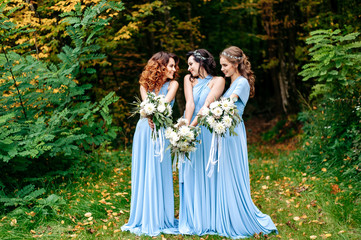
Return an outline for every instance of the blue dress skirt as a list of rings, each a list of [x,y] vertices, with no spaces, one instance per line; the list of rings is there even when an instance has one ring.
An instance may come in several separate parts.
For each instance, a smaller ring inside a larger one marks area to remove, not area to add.
[[[216,216],[215,212],[216,208],[215,203],[216,192],[215,191],[217,174],[214,174],[210,179],[206,174],[206,166],[208,159],[210,150],[212,135],[205,127],[201,127],[201,132],[198,137],[201,141],[195,152],[190,153],[190,162],[187,158],[184,163],[179,166],[179,184],[180,198],[179,221],[179,231],[181,234],[194,235],[215,234],[216,224]],[[198,82],[193,88],[193,97],[195,105],[195,109],[192,118],[193,119],[204,104],[207,97],[210,91],[208,84],[213,77],[209,75],[205,79],[198,78]]]
[[[217,176],[216,217],[217,221],[216,226],[217,234],[235,239],[238,238],[245,238],[250,237],[256,233],[268,234],[274,231],[277,233],[277,228],[269,216],[263,213],[256,207],[251,198],[249,170],[245,124],[242,122],[234,129],[238,136],[230,136],[227,132],[226,137],[222,138],[222,144],[219,162],[219,171]],[[230,97],[233,92],[239,96],[239,100],[235,103],[241,117],[249,97],[250,89],[248,81],[243,77],[238,77],[231,85],[224,95],[224,97]]]
[[[172,167],[170,151],[165,151],[163,161],[160,162],[159,156],[155,156],[155,147],[151,135],[152,131],[148,123],[148,119],[140,119],[137,124],[133,140],[132,153],[131,188],[131,199],[130,216],[128,222],[120,228],[124,231],[129,231],[138,235],[145,235],[154,236],[158,235],[162,232],[175,234],[178,233],[176,220],[174,216],[174,199],[173,184]],[[166,95],[169,84],[167,81],[162,87],[159,94]],[[172,101],[172,106],[175,101]],[[165,147],[167,147],[167,141]]]

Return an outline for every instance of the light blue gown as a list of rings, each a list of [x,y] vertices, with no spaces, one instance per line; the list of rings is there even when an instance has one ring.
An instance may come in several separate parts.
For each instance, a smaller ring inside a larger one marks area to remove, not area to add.
[[[161,232],[174,234],[178,233],[176,220],[174,216],[174,197],[173,186],[172,167],[170,151],[165,151],[163,161],[160,162],[159,156],[155,156],[154,148],[154,143],[151,137],[152,131],[146,118],[138,121],[133,139],[132,154],[131,187],[131,198],[130,217],[128,223],[120,227],[124,231],[129,231],[138,235],[145,235],[154,236],[159,235]],[[166,82],[161,88],[159,94],[166,95],[168,91],[169,82]],[[171,103],[173,107],[174,100]],[[165,149],[168,143],[166,142]]]
[[[201,141],[195,152],[190,153],[190,161],[185,158],[185,163],[180,164],[179,171],[180,208],[179,211],[179,231],[181,234],[194,235],[215,234],[215,209],[215,196],[216,178],[217,174],[214,174],[210,179],[206,174],[206,166],[210,150],[212,135],[205,127],[201,127],[201,132],[198,137]],[[198,82],[193,88],[193,97],[195,105],[195,109],[192,117],[192,121],[204,104],[207,97],[210,91],[208,84],[213,77],[209,75],[205,79],[198,78]]]
[[[234,239],[239,238],[245,238],[250,237],[256,233],[268,234],[273,231],[277,232],[277,229],[269,216],[263,213],[256,207],[251,198],[249,170],[246,136],[245,127],[243,121],[234,129],[238,136],[231,136],[227,133],[222,140],[221,154],[219,160],[219,170],[217,178],[216,215],[217,222],[216,225],[218,235],[229,237]],[[247,79],[241,76],[234,81],[224,95],[224,97],[230,97],[233,92],[239,96],[239,100],[235,103],[241,117],[249,97],[250,87]]]

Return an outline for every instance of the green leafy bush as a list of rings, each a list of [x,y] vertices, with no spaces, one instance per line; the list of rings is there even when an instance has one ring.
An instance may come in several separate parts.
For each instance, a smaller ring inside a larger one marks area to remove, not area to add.
[[[361,76],[361,43],[358,32],[342,34],[341,30],[319,30],[312,32],[306,43],[312,46],[309,50],[309,54],[312,58],[310,63],[303,66],[303,70],[300,74],[304,81],[313,80],[315,83],[310,96],[312,102],[309,109],[299,114],[299,119],[304,122],[304,129],[305,137],[303,158],[308,165],[316,171],[321,171],[342,181],[343,188],[356,188],[360,189],[361,185],[361,98],[361,86],[360,82]]]
[[[76,5],[75,11],[62,14],[63,20],[68,23],[66,30],[70,44],[63,47],[58,56],[59,61],[55,63],[38,60],[35,54],[31,53],[20,55],[14,51],[18,46],[12,49],[6,48],[8,39],[11,34],[22,32],[26,34],[28,30],[20,29],[9,20],[8,16],[12,12],[5,12],[5,2],[0,7],[0,41],[1,45],[0,64],[0,166],[3,170],[0,179],[4,184],[34,175],[38,177],[45,172],[59,170],[67,167],[97,148],[109,142],[116,137],[118,128],[111,125],[112,119],[109,109],[109,105],[117,101],[118,98],[113,91],[98,102],[91,102],[86,92],[93,86],[86,84],[80,84],[79,79],[94,74],[95,70],[85,64],[96,59],[101,59],[106,56],[98,53],[100,48],[97,42],[97,37],[102,34],[110,19],[98,17],[102,12],[113,10],[122,11],[122,3],[103,1],[91,7],[82,9],[80,3]]]

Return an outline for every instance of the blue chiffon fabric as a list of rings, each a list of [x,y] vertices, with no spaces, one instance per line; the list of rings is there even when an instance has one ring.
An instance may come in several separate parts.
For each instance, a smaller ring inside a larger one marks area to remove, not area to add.
[[[251,197],[248,157],[247,149],[246,132],[243,121],[234,129],[238,136],[231,136],[227,132],[226,137],[222,138],[222,144],[219,162],[219,171],[217,177],[216,212],[216,230],[219,235],[232,238],[246,238],[258,233],[268,234],[274,231],[277,233],[277,228],[269,216],[261,212],[254,204]],[[232,93],[237,94],[239,98],[235,104],[241,117],[249,97],[250,87],[247,79],[243,77],[239,77],[232,83],[230,87],[223,96],[230,97]]]
[[[216,194],[215,190],[217,173],[213,175],[212,178],[208,178],[206,174],[206,166],[210,150],[212,135],[205,127],[201,127],[201,134],[196,138],[202,140],[195,152],[190,153],[190,161],[185,158],[185,163],[179,165],[179,185],[180,197],[179,220],[179,231],[181,234],[194,235],[215,234],[216,224],[216,216],[215,212],[216,208],[215,201]],[[195,105],[195,109],[193,113],[192,121],[204,104],[207,97],[210,91],[208,84],[213,77],[209,75],[205,79],[198,78],[198,82],[193,88],[193,97]]]
[[[138,235],[158,236],[161,232],[165,233],[178,234],[177,221],[174,216],[174,197],[173,186],[172,167],[170,151],[165,151],[163,161],[160,163],[160,157],[155,155],[155,150],[154,142],[151,137],[152,132],[147,119],[140,119],[137,124],[133,140],[132,153],[131,188],[131,199],[130,216],[128,222],[120,228],[124,231],[129,231]],[[159,95],[166,95],[168,91],[169,82],[166,82],[160,89]],[[170,143],[166,141],[165,148]],[[174,100],[170,103],[173,107]]]

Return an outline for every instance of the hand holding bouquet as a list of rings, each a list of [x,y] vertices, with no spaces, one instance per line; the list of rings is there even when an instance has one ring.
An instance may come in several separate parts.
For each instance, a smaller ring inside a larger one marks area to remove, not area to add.
[[[218,101],[215,101],[210,104],[209,108],[204,108],[198,117],[198,122],[204,126],[212,132],[212,140],[210,154],[206,170],[208,171],[208,176],[211,177],[213,173],[215,164],[218,162],[221,151],[221,143],[222,137],[224,137],[228,129],[231,136],[232,135],[237,135],[234,129],[243,119],[239,116],[237,108],[232,99],[228,98],[222,98]],[[218,151],[218,157],[216,155]],[[218,167],[219,170],[219,164]]]
[[[156,128],[153,130],[153,139],[158,138],[157,130],[164,128],[172,124],[172,117],[171,119],[172,112],[172,108],[169,102],[165,102],[165,95],[157,95],[153,92],[147,92],[147,98],[142,102],[138,97],[136,102],[134,103],[135,107],[133,114],[139,113],[142,118],[148,118],[152,120]]]
[[[163,159],[164,147],[164,128],[172,124],[172,117],[171,119],[172,112],[172,108],[169,102],[165,102],[165,95],[157,95],[153,92],[147,92],[147,97],[143,102],[138,98],[135,99],[138,100],[134,103],[135,107],[135,110],[132,115],[139,113],[142,118],[147,118],[152,120],[154,124],[154,129],[152,129],[152,138],[155,143],[155,155],[160,157],[160,161],[164,160]]]
[[[238,111],[236,106],[233,101],[229,98],[221,98],[219,101],[215,101],[210,104],[209,108],[204,108],[198,117],[198,122],[203,125],[213,133],[224,137],[228,129],[231,135],[237,135],[234,130],[238,123],[242,121],[241,117],[237,113]]]
[[[165,132],[165,136],[170,142],[169,148],[171,149],[171,153],[174,157],[173,170],[175,170],[176,162],[179,156],[179,163],[184,162],[185,157],[189,159],[189,153],[196,150],[196,144],[201,142],[196,139],[200,132],[200,128],[198,127],[189,126],[187,120],[183,118],[180,118],[175,125],[168,127]]]

